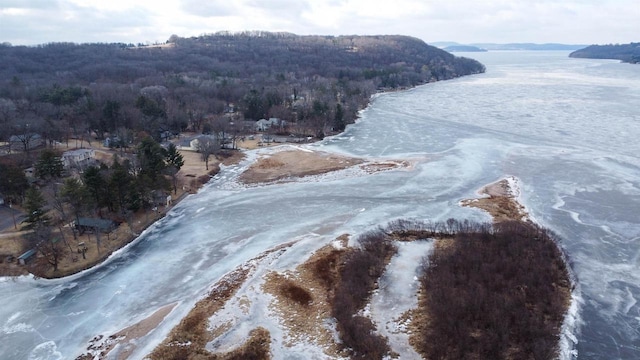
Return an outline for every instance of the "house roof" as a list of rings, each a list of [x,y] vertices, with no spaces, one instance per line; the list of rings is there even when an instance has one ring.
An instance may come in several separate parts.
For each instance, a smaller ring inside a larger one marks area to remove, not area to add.
[[[96,228],[102,230],[109,230],[114,226],[114,222],[112,220],[95,218],[79,218],[77,224],[78,226],[91,227]]]
[[[32,256],[36,253],[36,250],[34,249],[30,249],[18,257],[19,260],[25,260]]]
[[[68,156],[73,156],[82,155],[88,153],[92,153],[95,151],[92,149],[77,149],[73,150],[65,151],[62,155],[63,157]]]

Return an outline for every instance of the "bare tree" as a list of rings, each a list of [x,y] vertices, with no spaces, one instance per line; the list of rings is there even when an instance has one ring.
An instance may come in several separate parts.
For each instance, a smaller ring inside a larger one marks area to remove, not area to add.
[[[209,160],[211,155],[215,155],[220,149],[220,145],[219,141],[217,137],[207,136],[202,136],[198,138],[196,147],[197,151],[201,154],[202,161],[205,161],[206,170],[209,170],[208,165]]]
[[[54,237],[52,233],[52,229],[49,225],[41,224],[34,229],[34,233],[31,235],[34,237],[33,241],[35,242],[37,251],[41,254],[48,264],[52,266],[54,271],[58,271],[58,265],[67,253],[67,250],[63,243],[58,237]]]

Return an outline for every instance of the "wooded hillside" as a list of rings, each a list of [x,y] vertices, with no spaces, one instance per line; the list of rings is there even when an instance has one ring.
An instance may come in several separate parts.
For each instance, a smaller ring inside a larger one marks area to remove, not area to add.
[[[592,45],[582,49],[573,52],[568,56],[575,58],[611,59],[616,59],[630,63],[640,63],[640,43],[631,43],[629,44]]]
[[[357,112],[367,104],[371,94],[382,89],[396,89],[485,71],[478,61],[456,57],[414,38],[402,36],[301,36],[285,33],[249,32],[235,34],[223,32],[184,39],[174,35],[164,44],[137,46],[130,44],[99,44],[50,43],[33,47],[0,45],[0,140],[6,140],[11,134],[36,131],[49,141],[58,141],[90,134],[99,139],[116,132],[122,140],[133,141],[139,131],[143,131],[159,140],[162,131],[207,131],[207,124],[224,114],[235,113],[234,120],[276,117],[287,121],[299,133],[322,136],[327,131],[339,131],[355,119]]]

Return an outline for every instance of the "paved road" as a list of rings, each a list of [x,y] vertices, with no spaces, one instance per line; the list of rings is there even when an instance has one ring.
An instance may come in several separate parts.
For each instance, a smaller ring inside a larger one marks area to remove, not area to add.
[[[14,225],[12,214],[13,213],[15,217],[16,222],[19,226],[19,224],[24,215],[24,214],[17,210],[11,208],[7,205],[0,205],[0,231],[10,228],[12,229]]]

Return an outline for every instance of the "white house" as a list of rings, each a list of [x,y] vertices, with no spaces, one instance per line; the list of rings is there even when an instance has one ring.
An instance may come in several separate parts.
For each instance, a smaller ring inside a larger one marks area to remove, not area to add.
[[[265,119],[261,119],[256,122],[255,127],[256,131],[265,131],[269,129],[274,126],[278,126],[283,127],[287,123],[277,118],[271,118],[267,120]]]
[[[66,151],[62,155],[62,161],[65,168],[68,169],[72,167],[83,168],[88,166],[92,163],[95,158],[95,151],[92,149],[78,149]]]
[[[194,151],[198,151],[198,143],[204,139],[207,139],[214,142],[218,140],[217,139],[215,135],[199,135],[192,137],[181,140],[179,148],[181,150]]]

